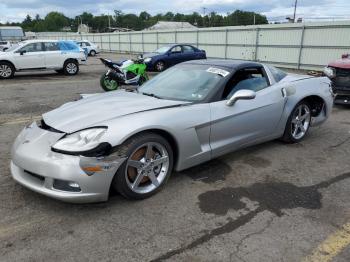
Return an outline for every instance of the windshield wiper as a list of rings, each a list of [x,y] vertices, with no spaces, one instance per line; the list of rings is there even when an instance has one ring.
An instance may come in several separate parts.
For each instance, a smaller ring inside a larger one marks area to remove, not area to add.
[[[158,99],[162,99],[162,98],[152,93],[146,93],[142,92],[142,94],[148,96],[153,97]]]

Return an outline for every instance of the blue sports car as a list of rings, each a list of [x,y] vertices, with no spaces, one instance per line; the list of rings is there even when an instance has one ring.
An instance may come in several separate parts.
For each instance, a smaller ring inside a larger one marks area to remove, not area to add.
[[[146,63],[148,71],[156,71],[161,72],[167,68],[179,63],[191,60],[206,59],[206,52],[195,47],[191,45],[185,44],[174,44],[170,45],[166,45],[159,48],[155,51],[151,53],[147,53],[143,55],[145,63]]]

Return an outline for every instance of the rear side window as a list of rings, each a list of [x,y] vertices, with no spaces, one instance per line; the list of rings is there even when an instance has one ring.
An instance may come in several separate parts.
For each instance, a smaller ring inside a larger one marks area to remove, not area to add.
[[[44,42],[45,50],[48,51],[58,51],[60,50],[59,46],[57,42],[46,42],[45,44]]]
[[[91,46],[89,42],[84,42],[85,44],[85,46]]]
[[[1,42],[0,40],[0,45],[6,45],[8,43],[6,42]]]
[[[183,46],[182,49],[184,53],[193,53],[194,51],[194,49],[190,46]]]
[[[288,74],[283,71],[272,66],[267,66],[276,81],[277,82],[281,81],[283,78],[287,76],[287,75]]]
[[[64,41],[60,42],[59,43],[60,50],[65,51],[74,51],[79,52],[79,48],[78,45],[72,42]]]

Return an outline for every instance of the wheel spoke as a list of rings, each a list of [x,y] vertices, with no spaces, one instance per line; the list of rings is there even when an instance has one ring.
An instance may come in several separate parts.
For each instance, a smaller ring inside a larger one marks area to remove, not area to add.
[[[131,186],[133,189],[137,188],[144,177],[144,173],[142,172],[138,172],[136,179],[134,181]]]
[[[300,129],[303,133],[304,132],[306,131],[303,124],[302,126],[301,124]]]
[[[294,124],[298,124],[296,123],[298,122],[296,118],[294,118],[293,120],[292,118],[292,123]]]
[[[296,126],[293,132],[293,136],[295,137],[297,135],[299,127],[297,126]]]
[[[155,166],[159,166],[161,164],[166,163],[164,162],[168,161],[168,157],[166,156],[160,158],[153,160],[155,161],[152,161],[154,165]]]
[[[128,165],[137,169],[138,169],[142,168],[143,164],[142,162],[135,160],[128,160]]]
[[[301,116],[300,120],[302,120],[302,121],[307,119],[308,118],[310,114],[309,113],[305,113],[305,114]]]
[[[152,144],[147,144],[147,150],[146,148],[145,159],[147,160],[149,160],[153,157],[152,152],[153,154],[153,149]]]
[[[150,179],[153,185],[157,187],[159,186],[159,182],[154,172],[153,171],[149,173],[148,176]]]

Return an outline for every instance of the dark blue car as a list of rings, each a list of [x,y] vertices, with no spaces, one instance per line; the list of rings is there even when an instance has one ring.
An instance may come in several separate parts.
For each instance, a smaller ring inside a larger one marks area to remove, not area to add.
[[[158,49],[152,53],[148,53],[144,54],[144,60],[147,66],[147,70],[152,71],[156,71],[161,72],[167,68],[179,63],[191,60],[202,59],[206,59],[206,52],[195,47],[191,45],[185,44],[173,44],[169,45],[163,46]]]

